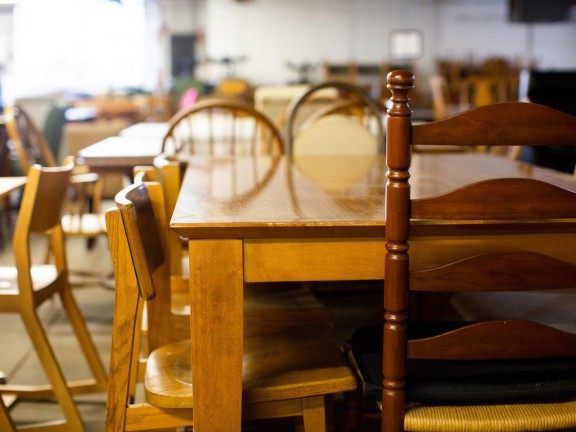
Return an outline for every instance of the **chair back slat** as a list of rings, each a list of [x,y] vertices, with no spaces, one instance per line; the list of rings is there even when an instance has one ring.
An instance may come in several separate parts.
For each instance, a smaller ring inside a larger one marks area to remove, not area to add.
[[[43,168],[38,165],[33,165],[28,172],[28,181],[24,191],[21,205],[20,216],[17,223],[16,231],[20,231],[19,225],[27,225],[26,231],[33,232],[46,232],[61,224],[62,209],[66,199],[72,171],[75,164],[71,162],[62,167]]]
[[[440,335],[427,338],[409,340],[408,345],[408,356],[415,359],[476,360],[503,360],[523,358],[544,358],[549,357],[572,356],[576,355],[576,335],[541,324],[528,321],[516,320],[509,321],[495,321],[475,323]],[[501,335],[495,339],[494,334]],[[478,342],[470,344],[471,340]]]
[[[153,299],[156,295],[156,289],[153,275],[165,262],[164,251],[154,212],[147,187],[143,184],[139,184],[120,192],[116,197],[116,202],[121,211],[129,241],[130,250],[139,286],[141,296],[146,300]]]
[[[411,215],[413,219],[479,220],[516,220],[539,219],[555,219],[570,218],[576,216],[576,193],[539,180],[518,178],[503,178],[501,179],[492,179],[472,184],[437,197],[418,199],[412,200]]]
[[[572,145],[576,139],[576,117],[567,114],[546,106],[530,103],[511,102],[488,105],[464,112],[448,118],[435,122],[413,126],[412,134],[412,145],[445,145],[449,144],[461,146],[520,146],[528,144],[532,146],[551,145]]]
[[[417,291],[515,291],[548,290],[576,288],[576,265],[538,253],[526,251],[503,251],[476,255],[435,268],[410,272],[410,291]]]

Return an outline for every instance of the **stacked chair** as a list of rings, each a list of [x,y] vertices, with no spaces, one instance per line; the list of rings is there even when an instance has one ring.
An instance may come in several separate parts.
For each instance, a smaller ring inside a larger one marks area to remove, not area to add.
[[[359,329],[354,333],[351,344],[351,356],[364,383],[365,397],[373,396],[381,407],[382,431],[540,431],[576,428],[576,335],[531,320],[503,319],[473,322],[421,321],[409,309],[410,298],[426,293],[482,292],[487,296],[497,291],[508,291],[519,295],[524,291],[576,289],[576,193],[556,185],[524,177],[491,179],[471,184],[438,196],[414,199],[410,190],[410,155],[412,145],[506,146],[511,145],[576,145],[576,118],[546,106],[529,103],[502,103],[477,108],[444,120],[421,125],[412,125],[408,94],[415,84],[413,74],[395,70],[388,75],[388,87],[392,93],[392,105],[388,112],[387,143],[388,183],[386,193],[386,230],[387,250],[385,260],[384,323]]]

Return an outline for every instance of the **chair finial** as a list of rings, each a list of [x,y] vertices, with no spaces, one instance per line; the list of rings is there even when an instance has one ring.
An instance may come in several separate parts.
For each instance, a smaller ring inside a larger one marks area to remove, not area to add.
[[[387,87],[392,93],[391,99],[392,105],[388,111],[388,115],[395,116],[411,116],[411,111],[408,105],[409,99],[410,101],[409,94],[410,90],[414,88],[414,76],[411,72],[399,70],[388,72],[387,79],[388,82]]]

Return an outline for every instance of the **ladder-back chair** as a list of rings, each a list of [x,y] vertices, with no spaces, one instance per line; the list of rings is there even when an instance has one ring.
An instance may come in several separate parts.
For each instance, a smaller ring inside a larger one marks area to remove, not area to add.
[[[576,335],[532,320],[505,319],[473,322],[437,322],[419,321],[409,313],[409,298],[420,293],[508,291],[520,295],[522,291],[576,289],[576,188],[570,189],[570,176],[560,185],[530,178],[528,165],[524,171],[528,175],[511,178],[493,178],[471,184],[441,195],[416,199],[411,195],[410,182],[411,146],[416,145],[502,146],[507,145],[576,145],[576,118],[545,106],[526,103],[501,103],[477,108],[441,121],[412,126],[408,100],[415,79],[410,72],[396,71],[388,74],[388,87],[392,93],[392,106],[388,112],[387,142],[386,239],[384,306],[384,324],[356,330],[352,340],[352,353],[367,387],[380,390],[382,431],[533,431],[556,430],[576,427]]]

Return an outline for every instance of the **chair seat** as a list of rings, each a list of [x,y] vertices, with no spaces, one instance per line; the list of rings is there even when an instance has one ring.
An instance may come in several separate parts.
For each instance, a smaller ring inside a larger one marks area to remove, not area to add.
[[[30,271],[32,279],[33,289],[37,291],[45,287],[54,281],[57,275],[56,267],[53,265],[39,265],[37,266],[32,266]],[[16,267],[6,266],[2,266],[0,269],[0,293],[3,295],[18,294],[18,285],[17,281],[18,273]]]
[[[95,236],[106,233],[104,214],[84,214],[80,217],[79,215],[64,215],[62,219],[62,225],[64,232],[68,235],[76,235],[85,237],[91,234]]]
[[[243,383],[243,403],[266,402],[348,391],[356,388],[356,379],[345,358],[327,331],[313,331],[311,329],[287,333],[279,333],[273,339],[263,335],[244,338]],[[153,405],[163,408],[191,408],[193,399],[191,380],[191,344],[190,339],[162,346],[149,355],[144,383],[147,401]]]
[[[558,358],[489,361],[431,360],[409,359],[407,364],[406,387],[406,400],[435,404],[481,404],[532,403],[554,402],[572,399],[576,394],[576,358],[572,357]],[[366,384],[366,394],[380,400],[382,389],[382,324],[359,328],[354,334],[352,340],[352,352],[359,371]],[[425,323],[409,323],[408,328],[408,338],[413,339],[428,337],[460,327],[464,323],[454,322],[427,322]]]
[[[88,167],[82,166],[77,166],[77,169],[71,178],[71,184],[86,183],[95,183],[99,180],[99,176],[97,173],[87,172]]]
[[[427,406],[416,404],[407,408],[403,426],[406,431],[435,432],[440,430],[444,432],[469,432],[489,430],[495,432],[556,431],[576,427],[576,401],[561,402],[540,404],[517,404],[461,406]]]

